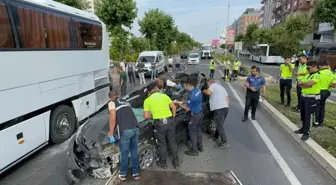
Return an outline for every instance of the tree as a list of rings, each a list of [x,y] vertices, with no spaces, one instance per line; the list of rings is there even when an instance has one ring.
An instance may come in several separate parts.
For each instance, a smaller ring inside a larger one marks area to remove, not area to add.
[[[122,26],[124,26],[128,28],[131,28],[131,26],[134,20],[137,16],[137,11],[136,2],[133,0],[98,0],[99,3],[96,3],[97,7],[96,12],[97,15],[107,26],[108,31],[112,33],[114,35],[119,33],[117,32],[122,32],[123,30]]]
[[[139,53],[145,50],[149,50],[150,48],[150,44],[149,40],[143,37],[132,37],[130,40],[131,49],[136,53]]]
[[[313,13],[314,20],[317,22],[329,23],[333,26],[336,27],[336,0],[319,0],[315,6]]]
[[[144,17],[140,20],[138,21],[140,28],[140,32],[145,35],[146,38],[152,40],[155,44],[158,49],[163,51],[174,39],[174,36],[170,33],[173,33],[175,28],[174,24],[174,20],[171,16],[166,14],[162,11],[158,9],[150,9],[149,11],[145,13]]]
[[[236,42],[241,42],[244,38],[244,34],[240,33],[236,36],[235,41]]]
[[[79,9],[83,10],[87,9],[89,4],[88,3],[86,0],[54,0],[56,1],[69,6]]]
[[[246,33],[245,34],[242,41],[243,41],[244,45],[248,48],[254,45],[255,45],[258,40],[258,38],[255,38],[253,34],[255,31],[259,29],[259,26],[257,24],[253,23],[251,24],[249,24],[246,29]]]
[[[313,16],[315,23],[330,23],[334,28],[334,40],[336,40],[336,0],[319,0],[315,6],[313,13]]]

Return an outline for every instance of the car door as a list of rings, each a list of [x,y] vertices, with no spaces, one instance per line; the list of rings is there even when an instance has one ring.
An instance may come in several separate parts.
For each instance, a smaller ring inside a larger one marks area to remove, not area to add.
[[[185,140],[187,135],[187,128],[186,117],[187,119],[186,113],[182,108],[178,108],[176,113],[175,122],[175,128],[176,142],[179,143]]]

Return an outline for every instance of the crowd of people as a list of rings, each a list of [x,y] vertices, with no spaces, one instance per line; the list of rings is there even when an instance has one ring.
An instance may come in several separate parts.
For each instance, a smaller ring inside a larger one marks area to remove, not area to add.
[[[188,156],[198,156],[198,152],[203,152],[202,134],[200,126],[200,123],[204,116],[202,103],[204,95],[209,96],[210,110],[214,112],[214,120],[217,130],[214,138],[216,139],[215,148],[223,148],[228,147],[227,140],[224,127],[224,123],[229,111],[229,98],[226,90],[212,79],[208,80],[208,89],[201,91],[191,79],[183,80],[180,86],[169,80],[159,76],[154,83],[150,83],[147,87],[149,94],[145,100],[143,105],[144,111],[144,119],[153,119],[154,136],[157,140],[159,159],[156,165],[164,169],[167,168],[166,157],[167,159],[167,150],[171,151],[173,157],[172,162],[174,168],[179,168],[179,163],[177,151],[177,144],[175,140],[175,126],[174,119],[176,115],[176,110],[178,106],[186,111],[188,116],[188,133],[192,144],[190,149],[184,152]],[[109,93],[110,101],[108,105],[110,118],[109,129],[109,139],[111,144],[118,140],[121,155],[120,166],[120,172],[119,177],[121,181],[126,180],[128,164],[129,153],[131,154],[132,168],[132,174],[135,179],[139,179],[139,171],[138,167],[139,163],[137,154],[138,146],[137,144],[139,136],[139,124],[129,104],[119,96],[118,90],[113,90]],[[172,101],[167,94],[167,86],[173,86],[179,88],[183,88],[189,92],[187,102]],[[121,86],[125,80],[126,74],[121,67],[118,67],[119,72],[123,73],[121,80]],[[120,134],[120,138],[115,138],[115,131],[117,127]]]
[[[300,55],[298,61],[299,59],[299,64],[298,69],[296,75],[296,88],[298,103],[293,109],[300,112],[300,118],[302,123],[302,127],[294,132],[298,134],[302,134],[301,139],[305,141],[309,138],[310,134],[310,130],[311,126],[320,127],[324,125],[325,110],[326,102],[331,94],[331,89],[336,87],[336,75],[330,68],[328,61],[308,61],[308,57],[305,55]],[[295,65],[296,64],[291,63],[291,57],[285,57],[285,63],[280,65],[280,95],[281,103],[285,105],[285,91],[287,96],[286,107],[290,107],[291,103],[291,97],[292,81]]]

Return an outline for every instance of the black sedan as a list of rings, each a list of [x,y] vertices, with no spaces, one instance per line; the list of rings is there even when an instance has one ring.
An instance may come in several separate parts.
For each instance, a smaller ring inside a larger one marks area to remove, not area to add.
[[[117,172],[120,157],[118,143],[110,144],[108,141],[108,137],[109,117],[107,109],[92,117],[78,129],[76,134],[71,140],[68,159],[68,179],[72,183],[79,183],[86,174],[96,178],[106,178],[111,176]],[[157,145],[153,133],[152,120],[145,120],[143,117],[143,104],[144,100],[147,96],[147,87],[144,87],[129,94],[124,97],[131,105],[140,125],[140,134],[138,147],[139,161],[139,165],[140,169],[148,169],[157,159]],[[177,111],[175,120],[176,128],[176,141],[180,144],[187,143],[189,142],[187,125],[186,121],[187,117],[187,113],[180,108]],[[214,134],[215,130],[212,113],[209,108],[209,97],[203,97],[203,106],[204,118],[202,122],[202,131],[206,132],[210,134]],[[194,74],[177,73],[175,79],[176,82],[189,78],[194,82],[194,84],[202,90],[207,88],[206,78],[204,74],[199,72]],[[188,92],[182,89],[173,88],[169,88],[169,94],[167,93],[171,98],[173,100],[185,101],[187,97]]]
[[[190,53],[185,52],[181,54],[180,58],[183,59],[187,59],[189,54]]]

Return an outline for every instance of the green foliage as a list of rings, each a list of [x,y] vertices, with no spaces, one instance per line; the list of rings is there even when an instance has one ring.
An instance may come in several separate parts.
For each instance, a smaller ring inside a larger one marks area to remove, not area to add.
[[[96,12],[97,15],[107,26],[108,31],[112,33],[113,35],[118,34],[123,31],[122,26],[124,26],[130,28],[134,20],[137,16],[137,11],[136,2],[133,0],[98,0],[99,7],[98,5]]]
[[[154,42],[158,49],[163,51],[168,45],[170,43],[175,39],[173,35],[171,33],[177,32],[176,31],[174,24],[174,19],[169,15],[163,12],[162,10],[158,9],[150,9],[149,11],[145,12],[145,16],[138,22],[140,27],[140,32],[144,34],[146,38],[155,40],[154,41]]]
[[[251,24],[249,24],[246,29],[246,32],[242,40],[244,42],[246,47],[248,48],[254,45],[255,45],[258,40],[259,39],[255,37],[253,33],[260,28],[259,27],[257,24],[253,23]]]
[[[85,0],[54,0],[56,1],[69,6],[79,9],[84,10],[88,8],[88,2]]]
[[[244,37],[244,34],[240,33],[235,37],[235,42],[239,42],[243,41]]]
[[[335,28],[336,26],[336,0],[319,0],[315,6],[313,13],[313,17],[316,22],[329,23],[331,23]]]

